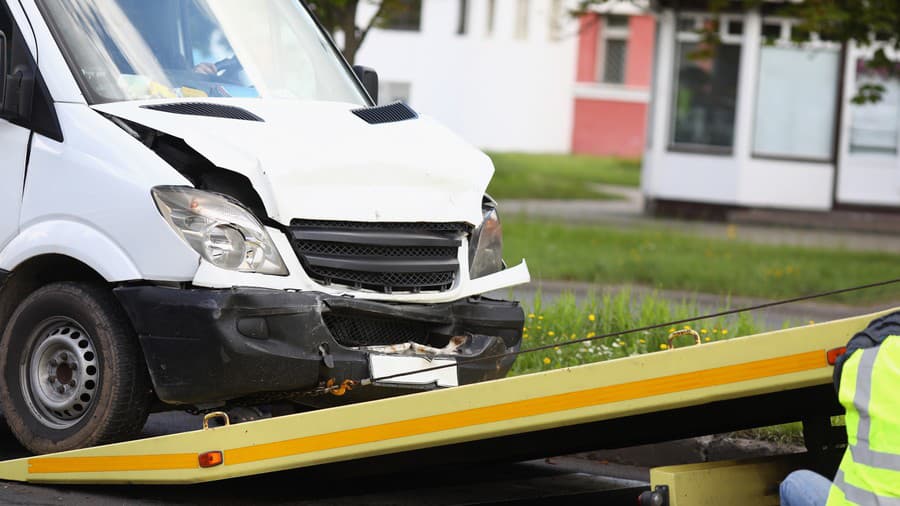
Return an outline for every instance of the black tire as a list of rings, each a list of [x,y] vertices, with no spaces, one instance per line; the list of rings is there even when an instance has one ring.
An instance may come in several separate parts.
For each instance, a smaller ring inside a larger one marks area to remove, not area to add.
[[[0,400],[11,431],[24,447],[36,454],[63,451],[125,440],[139,433],[146,421],[151,401],[149,377],[136,336],[126,315],[108,288],[84,283],[63,282],[47,285],[34,292],[19,305],[8,322],[0,343]]]

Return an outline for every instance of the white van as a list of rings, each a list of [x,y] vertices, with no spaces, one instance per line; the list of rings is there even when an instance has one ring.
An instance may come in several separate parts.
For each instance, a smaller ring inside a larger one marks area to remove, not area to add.
[[[512,365],[513,357],[472,362],[470,358],[495,356],[520,347],[524,316],[518,303],[488,299],[480,294],[529,281],[526,265],[506,269],[501,258],[502,238],[496,203],[484,193],[494,169],[488,157],[402,103],[374,106],[377,78],[372,70],[349,67],[306,7],[299,0],[0,0],[0,55],[2,111],[0,149],[0,405],[12,431],[28,450],[41,454],[130,438],[141,429],[150,411],[170,409],[207,410],[290,401],[315,406],[363,400],[502,377]],[[399,377],[337,397],[307,395],[329,381],[357,380],[422,369],[437,363],[457,366]]]

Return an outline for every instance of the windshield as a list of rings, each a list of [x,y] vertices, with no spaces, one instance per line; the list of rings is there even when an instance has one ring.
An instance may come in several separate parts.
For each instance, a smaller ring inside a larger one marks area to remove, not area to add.
[[[365,105],[367,101],[355,80],[309,14],[296,0],[57,0],[41,0],[42,9],[88,101],[94,103],[161,98],[229,97],[337,101]]]

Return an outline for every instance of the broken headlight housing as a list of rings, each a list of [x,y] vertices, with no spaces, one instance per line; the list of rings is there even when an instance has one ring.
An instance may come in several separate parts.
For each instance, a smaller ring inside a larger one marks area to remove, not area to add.
[[[483,213],[483,220],[481,224],[472,234],[469,245],[469,252],[470,280],[498,272],[505,268],[502,256],[503,243],[502,236],[502,228],[496,202],[489,196],[485,194],[482,205]]]
[[[262,224],[251,212],[238,202],[224,195],[181,186],[161,186],[153,189],[152,194],[160,212],[180,237],[207,261],[220,268],[236,271],[277,275],[287,275],[288,271],[274,243]]]

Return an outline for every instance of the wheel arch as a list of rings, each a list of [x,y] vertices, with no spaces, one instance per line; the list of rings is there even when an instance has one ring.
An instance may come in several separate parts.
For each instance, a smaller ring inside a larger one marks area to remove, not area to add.
[[[85,263],[72,257],[60,254],[43,254],[28,259],[9,271],[2,271],[6,276],[0,276],[0,335],[5,330],[7,322],[22,300],[41,287],[54,282],[73,281],[107,285],[111,284],[102,275]]]

